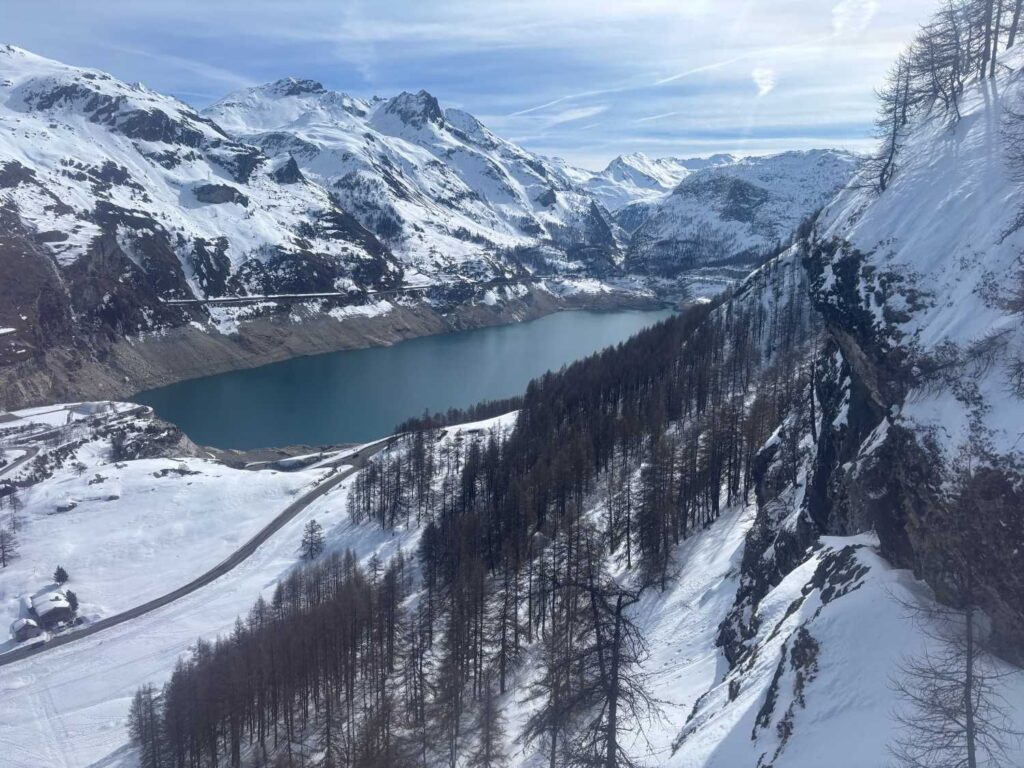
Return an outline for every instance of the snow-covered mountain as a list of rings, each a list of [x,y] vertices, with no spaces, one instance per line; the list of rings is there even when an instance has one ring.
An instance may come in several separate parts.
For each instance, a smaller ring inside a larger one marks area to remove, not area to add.
[[[325,290],[392,284],[401,278],[401,268],[378,240],[350,217],[326,190],[290,172],[254,147],[231,139],[220,127],[184,104],[138,85],[129,85],[98,71],[67,66],[8,45],[0,49],[0,161],[6,215],[32,232],[70,283],[104,282],[105,306],[131,300],[118,285],[161,297]],[[96,264],[101,257],[116,263]]]
[[[206,109],[203,114],[239,139],[257,145],[280,165],[295,163],[303,175],[330,190],[357,219],[391,247],[411,273],[432,276],[453,271],[475,275],[501,274],[506,253],[530,249],[553,249],[553,258],[581,259],[594,271],[608,270],[619,258],[617,230],[610,216],[561,164],[531,153],[495,135],[471,115],[458,109],[443,109],[435,97],[424,91],[400,94],[388,99],[363,100],[327,89],[315,81],[290,78],[237,92]]]
[[[685,178],[692,172],[735,162],[738,158],[727,154],[718,154],[705,158],[676,158],[672,157],[652,158],[642,153],[632,153],[614,158],[605,169],[596,173],[573,168],[566,168],[601,204],[614,213],[632,204],[649,204],[660,200],[665,197]]]
[[[651,202],[638,202],[618,212],[619,224],[632,232],[626,268],[644,274],[676,275],[686,270],[751,256],[789,240],[799,223],[822,206],[849,181],[855,169],[856,157],[848,153],[835,150],[811,150],[713,163],[689,173],[667,197]]]

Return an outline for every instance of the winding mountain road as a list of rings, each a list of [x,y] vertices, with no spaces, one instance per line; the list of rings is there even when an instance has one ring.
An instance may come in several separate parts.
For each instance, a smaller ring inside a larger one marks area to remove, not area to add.
[[[0,468],[0,476],[6,475],[11,473],[17,468],[32,459],[38,454],[39,450],[37,447],[30,447],[25,449],[25,454],[6,465]]]
[[[256,534],[219,564],[190,582],[166,594],[72,632],[55,637],[46,642],[10,651],[0,656],[0,668],[57,647],[68,644],[139,617],[165,606],[208,585],[234,569],[252,555],[259,547],[303,510],[360,469],[364,467],[367,460],[392,443],[397,437],[392,436],[361,447],[358,451],[323,466],[335,468],[335,473],[330,475],[289,505]],[[345,470],[338,470],[343,463],[349,465]]]

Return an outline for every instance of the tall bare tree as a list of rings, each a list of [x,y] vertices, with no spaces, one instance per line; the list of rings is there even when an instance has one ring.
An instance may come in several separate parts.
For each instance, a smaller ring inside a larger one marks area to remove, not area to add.
[[[1024,7],[1024,0],[1015,0],[1013,15],[1010,23],[1006,47],[1008,49],[1014,46],[1019,27],[1022,7]]]
[[[997,681],[1003,676],[982,646],[981,598],[995,561],[1001,560],[990,539],[1001,525],[999,518],[1006,511],[992,508],[992,470],[974,471],[971,456],[957,478],[955,491],[947,509],[932,521],[936,544],[929,556],[940,558],[945,604],[912,608],[935,649],[904,662],[893,686],[907,706],[895,715],[902,731],[891,750],[900,768],[968,768],[1010,766],[1008,744],[1022,736],[1014,730]]]
[[[876,123],[877,135],[881,142],[878,152],[866,162],[864,170],[878,192],[883,193],[887,188],[897,169],[897,156],[902,146],[909,121],[911,88],[911,68],[909,59],[904,55],[900,55],[891,69],[885,86],[878,92],[879,104],[879,113]]]

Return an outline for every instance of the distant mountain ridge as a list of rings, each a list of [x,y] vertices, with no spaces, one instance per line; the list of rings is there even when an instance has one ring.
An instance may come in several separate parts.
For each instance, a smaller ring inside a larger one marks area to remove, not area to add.
[[[618,223],[631,231],[627,269],[646,274],[677,275],[690,269],[719,264],[755,255],[787,242],[803,219],[823,206],[846,185],[856,168],[856,157],[850,153],[834,150],[787,151],[773,156],[743,158],[708,166],[690,174],[666,197],[652,204],[636,203],[618,214]]]
[[[495,135],[471,115],[456,109],[442,109],[436,98],[427,92],[403,93],[389,99],[363,100],[326,89],[318,83],[291,78],[242,90],[207,108],[203,114],[237,138],[260,147],[270,158],[293,158],[305,176],[318,182],[371,231],[389,245],[413,274],[426,275],[453,270],[482,275],[501,267],[502,253],[518,249],[541,249],[548,259],[582,257],[588,267],[601,271],[621,262],[623,237],[609,214],[559,163],[529,152]]]
[[[667,157],[653,158],[638,152],[619,156],[613,159],[603,171],[595,173],[573,169],[578,181],[608,209],[614,213],[633,203],[653,203],[665,197],[684,179],[692,173],[706,169],[736,162],[738,157],[728,154],[716,154],[706,158],[687,158]]]

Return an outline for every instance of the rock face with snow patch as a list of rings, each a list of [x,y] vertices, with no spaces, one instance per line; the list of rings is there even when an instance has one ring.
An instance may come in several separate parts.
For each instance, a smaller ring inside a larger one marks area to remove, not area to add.
[[[999,77],[996,100],[986,82],[966,90],[959,120],[927,119],[914,126],[901,148],[899,172],[881,195],[862,182],[853,182],[825,207],[812,229],[783,257],[803,264],[808,293],[827,340],[815,367],[814,405],[821,425],[806,437],[806,475],[797,488],[779,473],[776,444],[765,449],[758,478],[759,515],[748,538],[743,577],[733,612],[722,625],[719,639],[734,662],[751,652],[759,632],[758,606],[777,585],[806,560],[806,551],[822,534],[847,535],[873,530],[884,558],[928,580],[939,596],[955,603],[958,599],[949,574],[949,520],[957,511],[953,479],[972,466],[972,498],[982,507],[974,523],[985,541],[985,556],[973,564],[978,601],[990,620],[989,647],[1019,663],[1024,635],[1024,593],[1018,581],[1024,520],[1008,511],[1021,505],[1021,426],[1024,422],[1024,390],[1014,384],[1016,367],[1024,355],[1020,308],[1010,298],[1024,281],[1019,255],[1024,247],[1024,196],[1012,173],[1014,122],[1024,95],[1011,74]]]

